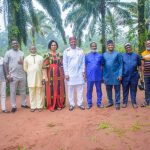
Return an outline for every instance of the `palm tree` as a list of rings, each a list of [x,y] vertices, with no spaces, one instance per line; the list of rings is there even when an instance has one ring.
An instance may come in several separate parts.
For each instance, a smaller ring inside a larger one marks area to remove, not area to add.
[[[4,11],[6,19],[6,24],[8,28],[8,34],[9,44],[11,40],[11,39],[15,37],[19,41],[20,45],[22,42],[22,40],[25,45],[27,41],[27,24],[26,19],[27,21],[27,16],[31,17],[32,21],[32,23],[36,28],[38,25],[38,24],[36,16],[33,8],[32,1],[30,0],[25,0],[27,1],[21,0],[5,0],[3,1],[4,5]]]
[[[113,12],[109,10],[107,12],[106,19],[107,25],[106,26],[106,30],[107,34],[108,34],[112,35],[112,39],[115,45],[116,42],[116,39],[119,34],[119,30],[118,27],[123,24],[124,24],[124,20],[121,18],[120,17],[116,12]]]
[[[39,2],[44,9],[45,10],[46,10],[49,15],[52,19],[54,23],[56,26],[56,27],[60,32],[62,38],[65,44],[66,44],[65,32],[62,24],[61,13],[61,12],[58,1],[56,0],[35,0]]]
[[[113,11],[121,15],[120,16],[120,17],[125,18],[129,20],[131,20],[131,17],[129,12],[128,9],[135,9],[134,3],[121,2],[117,0],[113,1],[107,0],[81,0],[83,1],[77,0],[67,0],[63,6],[63,10],[70,8],[73,10],[68,13],[68,14],[65,21],[66,25],[70,24],[74,24],[73,28],[73,32],[81,42],[81,38],[83,34],[85,28],[87,27],[90,32],[90,33],[94,33],[94,29],[96,28],[97,24],[97,22],[101,21],[101,32],[102,36],[101,36],[102,52],[106,51],[105,50],[105,39],[106,22],[105,18],[108,10]]]
[[[54,22],[50,16],[49,18],[49,15],[42,11],[37,10],[35,11],[37,16],[38,22],[38,24],[40,28],[38,30],[38,34],[36,31],[34,27],[33,25],[32,27],[32,23],[29,17],[28,20],[29,18],[28,23],[28,35],[32,38],[29,40],[32,40],[32,44],[36,45],[35,44],[36,40],[38,43],[39,45],[39,41],[37,41],[38,38],[43,39],[41,40],[42,42],[45,38],[46,41],[51,39],[52,38],[48,39],[48,37],[52,37],[58,41],[60,42],[58,43],[63,43],[63,41],[61,39],[60,31],[59,33],[58,30],[55,25]]]
[[[21,45],[22,41],[25,45],[27,41],[27,18],[30,17],[32,21],[32,25],[34,29],[35,29],[37,33],[39,28],[38,22],[35,11],[33,5],[32,0],[3,0],[4,12],[5,12],[6,24],[8,28],[8,37],[9,41],[14,37],[16,37]],[[43,7],[48,13],[52,18],[58,30],[59,30],[64,41],[66,44],[65,34],[64,30],[62,26],[61,14],[59,6],[57,1],[55,0],[37,0]]]
[[[36,34],[40,35],[45,36],[45,30],[49,29],[47,30],[51,31],[52,29],[52,19],[45,14],[44,13],[43,11],[36,10],[35,12],[37,17],[38,23],[38,30],[36,30],[36,29],[32,23],[32,21],[30,17],[27,18],[27,25],[29,33],[28,36],[29,34],[32,38],[32,44],[35,45],[35,38]]]
[[[139,52],[140,54],[143,50],[144,52],[145,46],[145,44],[144,43],[146,39],[146,34],[145,19],[145,14],[144,16],[145,12],[145,0],[138,0],[138,46]]]
[[[147,0],[145,6],[145,22],[146,28],[147,38],[150,39],[150,0]]]

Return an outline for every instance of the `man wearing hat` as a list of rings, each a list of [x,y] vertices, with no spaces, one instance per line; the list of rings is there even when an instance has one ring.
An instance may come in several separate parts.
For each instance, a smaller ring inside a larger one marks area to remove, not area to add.
[[[67,80],[68,90],[68,97],[70,106],[69,109],[71,111],[73,110],[75,106],[74,97],[74,91],[76,85],[77,93],[77,104],[80,109],[83,110],[85,109],[82,103],[83,103],[83,92],[85,76],[85,63],[84,59],[85,59],[84,55],[83,50],[79,49],[81,48],[76,47],[76,38],[74,37],[70,37],[69,40],[70,47],[65,50],[63,56],[63,65],[65,76],[66,82]]]
[[[133,108],[137,108],[138,107],[137,104],[136,99],[137,87],[139,78],[138,69],[141,65],[140,56],[133,52],[132,51],[132,47],[130,43],[126,43],[124,46],[124,47],[126,51],[126,52],[122,54],[123,64],[123,74],[122,79],[123,95],[123,103],[122,107],[125,108],[127,107],[129,91],[130,90],[131,103],[132,103]]]
[[[112,40],[108,40],[107,43],[107,50],[103,55],[103,72],[104,82],[106,86],[106,90],[108,99],[108,103],[106,107],[110,107],[113,106],[112,90],[114,86],[115,92],[115,104],[116,110],[119,110],[120,108],[120,83],[122,79],[122,71],[123,67],[122,62],[122,57],[120,53],[114,50],[114,44]]]
[[[102,55],[97,52],[97,44],[94,42],[93,41],[90,45],[91,50],[90,51],[85,57],[86,76],[87,82],[87,95],[86,93],[88,106],[87,108],[89,109],[91,108],[93,104],[92,103],[92,95],[93,89],[94,83],[96,87],[97,99],[97,107],[99,108],[103,108],[103,106],[101,102],[102,100],[102,92],[101,88],[102,76]]]

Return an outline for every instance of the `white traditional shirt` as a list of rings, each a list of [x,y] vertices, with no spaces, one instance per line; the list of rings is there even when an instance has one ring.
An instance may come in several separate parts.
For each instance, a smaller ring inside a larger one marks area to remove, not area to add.
[[[77,47],[74,49],[73,49],[70,47],[64,51],[63,58],[63,66],[65,75],[69,75],[69,81],[67,81],[67,84],[70,85],[75,85],[84,84],[83,72],[85,71],[85,60],[83,50],[81,50],[81,49]]]
[[[3,57],[0,57],[0,81],[3,81],[4,83],[5,80],[4,67],[3,68],[4,62],[4,61]]]
[[[43,60],[42,56],[35,54],[31,54],[27,56],[24,60],[24,69],[26,73],[27,71],[27,75],[28,87],[42,87],[42,68]]]

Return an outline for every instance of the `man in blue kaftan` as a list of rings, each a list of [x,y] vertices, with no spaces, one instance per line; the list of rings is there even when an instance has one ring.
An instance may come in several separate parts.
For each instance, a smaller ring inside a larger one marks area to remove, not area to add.
[[[107,41],[107,50],[103,55],[103,61],[104,59],[103,66],[103,74],[104,82],[106,86],[106,90],[108,99],[108,103],[106,107],[109,107],[113,106],[112,91],[113,86],[115,90],[115,104],[116,110],[119,110],[120,108],[120,83],[122,79],[122,70],[123,68],[122,57],[120,53],[114,50],[114,44],[112,40],[108,40],[110,41]]]
[[[133,52],[132,51],[132,47],[130,43],[126,43],[124,47],[125,47],[126,52],[122,54],[123,64],[123,74],[122,79],[123,95],[123,106],[121,107],[125,108],[127,107],[129,91],[130,89],[131,100],[133,108],[137,108],[138,107],[136,101],[136,96],[138,81],[139,79],[138,68],[140,68],[141,64],[140,56]]]
[[[87,95],[86,93],[88,106],[87,108],[90,109],[92,106],[92,97],[93,87],[95,83],[97,95],[97,107],[99,108],[103,108],[103,106],[101,102],[102,100],[101,82],[102,80],[102,55],[97,52],[97,44],[94,42],[93,41],[90,45],[91,50],[90,51],[85,57],[85,65],[86,71],[87,87]]]

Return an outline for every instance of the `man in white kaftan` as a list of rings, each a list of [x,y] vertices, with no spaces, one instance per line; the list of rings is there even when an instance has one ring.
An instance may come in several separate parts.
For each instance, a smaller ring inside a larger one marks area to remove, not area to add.
[[[42,68],[43,60],[42,56],[38,55],[36,52],[36,48],[35,46],[31,46],[30,51],[30,55],[27,56],[24,60],[24,69],[26,73],[27,71],[27,79],[29,90],[29,95],[31,108],[31,112],[34,112],[36,108],[37,109],[39,110],[37,111],[41,111],[43,106],[42,103]]]
[[[76,38],[74,37],[70,37],[69,39],[70,47],[65,50],[63,56],[63,64],[65,76],[66,82],[67,80],[68,90],[68,97],[70,106],[69,109],[71,111],[73,110],[75,106],[74,97],[74,89],[76,85],[77,93],[77,104],[79,108],[83,110],[85,109],[82,103],[83,103],[83,90],[84,86],[85,66],[85,60],[83,50],[79,49],[81,48],[76,47]]]

